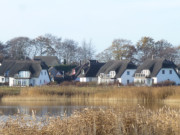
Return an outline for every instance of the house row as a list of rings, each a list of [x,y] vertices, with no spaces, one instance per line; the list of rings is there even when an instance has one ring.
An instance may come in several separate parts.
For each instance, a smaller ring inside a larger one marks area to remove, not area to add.
[[[150,86],[167,80],[175,82],[177,86],[178,85],[180,84],[180,76],[179,74],[180,68],[171,61],[163,58],[159,58],[155,59],[148,59],[143,63],[141,65],[137,66],[132,62],[128,60],[113,60],[106,63],[100,63],[97,61],[90,61],[76,69],[76,75],[77,79],[81,82],[97,82],[98,84],[105,83],[112,83],[117,82],[126,85],[133,83],[137,85],[143,85]]]
[[[15,60],[5,60],[2,63],[1,67],[0,65],[0,84],[6,84],[10,86],[39,86],[47,84],[50,82],[50,79],[48,71],[48,67],[44,62],[40,61],[27,60],[23,61]]]

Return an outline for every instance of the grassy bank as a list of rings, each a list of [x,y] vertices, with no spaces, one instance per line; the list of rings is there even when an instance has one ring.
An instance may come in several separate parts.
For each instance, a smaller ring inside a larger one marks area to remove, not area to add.
[[[50,117],[48,116],[44,119],[40,119],[33,114],[30,116],[25,116],[17,115],[15,119],[9,118],[7,122],[1,121],[0,124],[0,134],[17,134],[21,135],[25,134],[27,135],[34,134],[38,134],[38,135],[42,134],[51,135],[55,134],[68,135],[127,135],[145,135],[143,134],[150,135],[179,135],[180,131],[180,110],[176,109],[172,109],[165,107],[160,109],[156,111],[152,111],[148,110],[141,106],[133,107],[127,107],[119,109],[115,108],[116,109],[100,110],[102,109],[97,110],[85,109],[81,112],[76,112],[70,117],[65,117],[62,119],[59,117]]]
[[[71,101],[75,100],[84,101],[105,101],[103,102],[112,101],[130,101],[151,102],[162,101],[167,100],[172,101],[176,101],[180,100],[180,87],[178,86],[166,87],[127,87],[105,86],[91,86],[87,87],[67,86],[45,86],[41,87],[29,87],[23,88],[1,87],[0,90],[1,100],[4,101],[65,101],[63,100]]]

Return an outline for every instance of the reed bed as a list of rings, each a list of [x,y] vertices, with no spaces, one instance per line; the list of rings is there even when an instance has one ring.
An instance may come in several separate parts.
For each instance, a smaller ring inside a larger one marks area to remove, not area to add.
[[[158,87],[128,87],[106,86],[95,86],[81,87],[73,86],[69,85],[71,86],[50,86],[36,87],[32,87],[18,88],[21,90],[11,90],[16,92],[12,92],[11,93],[10,88],[8,94],[3,94],[3,96],[1,96],[1,100],[4,101],[60,101],[64,100],[73,101],[77,100],[82,101],[91,101],[114,102],[118,101],[135,102],[142,102],[146,103],[151,102],[156,102],[168,100],[174,100],[178,101],[180,98],[180,86]],[[1,94],[1,89],[0,92]]]
[[[81,112],[75,112],[68,118],[65,114],[63,118],[59,116],[57,117],[53,117],[47,116],[43,118],[38,118],[32,110],[32,116],[24,115],[17,115],[13,118],[9,117],[8,121],[0,121],[0,134],[15,135],[22,135],[26,134],[27,135],[35,134],[42,135],[40,134],[47,135],[145,135],[143,134],[150,135],[179,135],[180,131],[180,109],[173,109],[166,107],[166,106],[158,110],[154,111],[149,110],[139,105],[136,107],[113,108],[104,110],[100,109],[96,110],[89,109],[85,109]]]

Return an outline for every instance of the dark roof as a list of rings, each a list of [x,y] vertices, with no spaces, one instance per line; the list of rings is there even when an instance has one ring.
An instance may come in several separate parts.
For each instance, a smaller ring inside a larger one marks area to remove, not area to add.
[[[48,73],[49,72],[51,76],[55,77],[58,72],[55,67],[51,67],[48,69]]]
[[[57,56],[36,56],[35,55],[34,60],[38,60],[42,61],[46,63],[46,65],[50,67],[51,66],[55,66],[60,64],[58,59]]]
[[[5,60],[4,62],[3,60],[2,66],[0,68],[0,75],[1,75],[5,76],[3,75],[8,72],[8,76],[10,77],[14,77],[14,75],[19,73],[21,71],[30,71],[31,73],[31,77],[39,77],[40,73],[42,69],[47,69],[47,66],[43,63],[39,61],[26,61],[28,60],[24,61],[10,60]]]
[[[78,72],[75,74],[79,74],[79,77],[96,77],[96,75],[101,67],[105,64],[103,63],[99,63],[98,61],[92,60],[94,61],[90,60],[88,60],[90,61],[84,64],[85,65],[80,66]],[[82,70],[84,70],[84,74],[82,74]]]
[[[180,64],[178,64],[177,67],[180,72]]]
[[[137,67],[135,64],[128,60],[112,60],[108,62],[103,66],[101,67],[97,74],[98,77],[100,74],[101,73],[109,74],[110,71],[115,71],[116,73],[115,79],[116,78],[122,77],[121,76],[125,71],[127,69],[136,69]]]
[[[4,73],[8,71],[15,65],[16,61],[14,60],[5,60],[2,62],[2,66],[0,66],[0,75],[3,76],[4,76]]]
[[[169,60],[167,60],[163,58],[158,58],[156,59],[151,60],[153,59],[147,59],[143,64],[138,67],[135,73],[141,73],[141,71],[146,69],[150,70],[151,74],[150,73],[150,77],[155,77],[159,72],[161,68],[174,68],[174,70],[177,66],[174,64],[175,63]]]
[[[81,70],[82,70],[84,65],[79,65],[81,66],[78,66],[74,68],[75,70],[75,77],[79,76],[81,74]]]
[[[4,58],[3,57],[3,56],[0,55],[0,62],[1,64]]]

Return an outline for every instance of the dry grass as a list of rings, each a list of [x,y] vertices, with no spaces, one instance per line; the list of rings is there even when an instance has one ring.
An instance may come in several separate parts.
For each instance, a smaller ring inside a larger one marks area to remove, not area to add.
[[[180,131],[180,110],[176,109],[171,109],[167,107],[162,108],[156,111],[148,110],[141,106],[133,107],[127,107],[119,109],[115,108],[116,109],[111,109],[103,110],[101,109],[97,110],[85,109],[81,112],[75,112],[72,116],[68,117],[65,116],[63,119],[60,117],[51,117],[47,116],[44,120],[43,118],[40,119],[33,114],[30,116],[25,116],[17,115],[15,119],[9,118],[7,122],[0,121],[0,133],[3,134],[22,135],[27,134],[25,135],[35,134],[42,135],[40,134],[47,135],[145,135],[143,134],[150,135],[179,135]]]
[[[163,101],[167,99],[170,100],[176,100],[176,101],[180,99],[180,86],[164,87],[126,87],[106,86],[86,87],[68,86],[45,86],[41,87],[32,87],[20,88],[19,93],[13,94],[15,93],[3,95],[2,97],[2,101],[13,101],[17,100],[22,101],[55,101],[69,100],[71,101],[76,100],[85,101],[83,100],[94,101],[129,101],[142,102],[146,103],[151,102]]]

